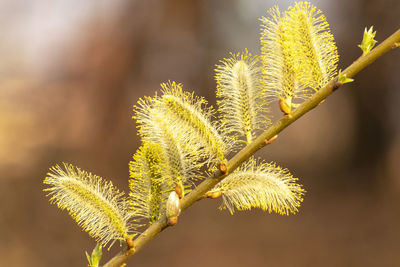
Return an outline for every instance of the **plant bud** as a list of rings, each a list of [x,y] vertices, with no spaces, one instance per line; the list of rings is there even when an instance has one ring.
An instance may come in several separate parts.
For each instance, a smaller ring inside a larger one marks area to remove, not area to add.
[[[226,164],[222,163],[220,163],[219,166],[219,170],[220,170],[222,174],[227,174],[228,169],[227,168]]]
[[[291,99],[292,101],[291,97],[290,97],[283,99],[284,98],[280,98],[279,102],[279,106],[281,110],[284,114],[290,114],[292,102]]]
[[[212,199],[215,199],[221,196],[222,194],[222,192],[220,191],[215,191],[217,192],[212,192],[209,197]]]
[[[181,184],[176,184],[175,191],[179,197],[179,199],[183,198],[183,189]]]
[[[178,217],[176,216],[174,217],[170,217],[168,220],[168,224],[169,226],[173,226],[177,223],[178,219]]]
[[[126,238],[126,242],[127,246],[129,249],[134,247],[134,243],[132,239],[130,238]]]
[[[169,196],[166,205],[166,215],[168,219],[170,225],[172,225],[176,224],[177,220],[178,215],[179,216],[181,210],[180,207],[179,198],[178,194],[174,191],[172,191]],[[175,218],[176,216],[176,220]]]

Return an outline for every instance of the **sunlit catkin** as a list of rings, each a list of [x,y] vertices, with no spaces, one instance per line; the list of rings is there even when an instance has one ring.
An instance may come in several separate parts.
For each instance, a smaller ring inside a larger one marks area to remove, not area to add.
[[[276,6],[268,10],[269,18],[262,17],[261,32],[261,56],[263,67],[262,66],[263,84],[268,100],[270,101],[278,98],[281,102],[287,106],[287,110],[282,110],[286,113],[289,113],[292,105],[292,99],[296,97],[296,95],[301,94],[301,89],[296,79],[296,75],[293,67],[291,57],[295,57],[290,50],[288,44],[287,28],[285,28],[283,15]]]
[[[338,57],[337,48],[335,44],[333,36],[330,32],[329,25],[321,11],[314,6],[307,2],[296,2],[294,6],[289,8],[286,15],[285,26],[288,32],[288,41],[289,49],[296,52],[297,57],[292,57],[291,60],[298,78],[303,88],[308,87],[317,91],[332,79],[337,73],[337,67]]]
[[[230,58],[222,60],[215,70],[216,74],[215,77],[217,85],[218,108],[222,116],[223,131],[227,134],[232,134],[245,138],[247,144],[252,142],[256,136],[256,131],[265,129],[271,122],[267,115],[268,111],[263,93],[263,88],[261,84],[261,68],[258,56],[254,56],[246,50],[244,52],[236,54],[231,54]]]
[[[124,240],[129,236],[129,232],[132,227],[128,222],[132,214],[128,212],[128,205],[127,201],[123,196],[124,193],[115,188],[111,182],[105,181],[100,177],[84,171],[69,164],[64,164],[64,169],[58,165],[51,168],[43,183],[50,186],[43,190],[47,192],[50,197],[50,202],[55,204],[62,209],[66,209],[74,220],[99,243],[104,247],[112,240],[111,246],[117,240]]]
[[[269,98],[278,98],[280,101],[280,106],[283,112],[290,113],[295,101],[307,98],[322,87],[336,75],[338,58],[337,49],[329,29],[329,26],[324,15],[312,5],[306,2],[298,2],[287,10],[284,14],[279,11],[278,6],[270,9],[268,18],[262,17],[262,29],[261,36],[263,71],[263,81]]]
[[[165,191],[168,186],[168,176],[164,174],[167,167],[167,164],[163,155],[162,150],[159,144],[145,142],[136,152],[133,157],[133,161],[130,162],[129,167],[130,177],[129,181],[130,191],[129,195],[130,197],[130,206],[131,210],[135,211],[138,217],[148,219],[151,224],[160,218],[165,207],[165,202],[168,196],[168,195]]]
[[[198,157],[206,160],[208,164],[225,162],[225,156],[229,147],[224,137],[219,133],[218,128],[210,121],[215,111],[210,107],[206,107],[207,101],[201,97],[197,97],[192,93],[183,91],[182,85],[174,82],[160,84],[162,88],[160,96],[156,96],[152,101],[152,105],[156,108],[162,119],[168,126],[174,132],[188,136],[183,140],[185,149],[192,150],[189,152]],[[196,151],[192,148],[200,148]]]
[[[226,145],[222,137],[215,126],[211,121],[214,110],[210,107],[206,108],[207,102],[204,98],[195,96],[187,92],[184,92],[181,85],[174,82],[161,84],[163,94],[160,99],[160,103],[164,106],[171,117],[171,121],[177,120],[180,121],[182,127],[181,130],[185,130],[191,132],[191,141],[200,142],[203,146],[209,157],[221,162],[225,162]]]
[[[177,185],[182,185],[189,183],[197,177],[198,163],[202,158],[199,146],[192,145],[188,131],[183,131],[175,125],[180,121],[171,122],[169,114],[166,113],[163,107],[160,107],[157,98],[140,99],[135,109],[135,117],[139,125],[139,132],[144,142],[158,144],[165,164],[161,170],[164,182],[169,184],[171,190]]]
[[[236,209],[240,211],[244,210],[248,210],[252,208],[259,208],[266,211],[286,215],[297,212],[305,192],[301,185],[296,183],[297,179],[292,176],[287,169],[283,169],[274,163],[266,163],[264,162],[258,163],[254,160],[250,160],[218,184],[210,193],[217,192],[222,192],[223,204],[222,208],[227,208],[233,214]]]

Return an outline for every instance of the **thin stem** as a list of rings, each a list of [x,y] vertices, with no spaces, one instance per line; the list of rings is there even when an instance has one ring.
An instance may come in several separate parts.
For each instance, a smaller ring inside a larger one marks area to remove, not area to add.
[[[182,212],[197,201],[203,198],[204,194],[214,187],[218,183],[233,171],[256,152],[267,144],[266,140],[269,140],[306,113],[314,108],[343,84],[336,79],[330,82],[316,93],[305,101],[288,115],[283,116],[280,120],[275,123],[259,136],[251,143],[245,147],[229,160],[227,164],[227,171],[225,175],[218,171],[211,177],[205,180],[180,201]],[[400,42],[400,29],[399,29],[379,45],[368,53],[360,57],[341,73],[349,78],[353,77],[359,72],[380,57],[392,49],[396,47],[396,43]],[[150,226],[150,227],[134,240],[135,251],[122,251],[107,262],[103,267],[119,267],[163,230],[168,227],[167,220],[165,216]]]

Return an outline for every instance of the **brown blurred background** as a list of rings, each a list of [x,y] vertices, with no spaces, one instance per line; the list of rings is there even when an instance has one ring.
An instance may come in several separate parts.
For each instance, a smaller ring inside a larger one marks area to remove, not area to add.
[[[139,144],[135,123],[132,119],[132,107],[141,96],[154,94],[160,83],[169,79],[184,83],[185,88],[205,97],[215,105],[214,65],[231,51],[235,53],[247,47],[253,53],[259,53],[259,19],[274,3],[285,9],[290,1],[244,0],[227,1],[199,0],[98,1],[2,0],[0,7],[0,266],[86,266],[84,251],[91,251],[95,243],[67,214],[49,203],[43,191],[42,181],[49,167],[62,161],[66,161],[113,181],[121,189],[128,191],[128,163]],[[200,202],[182,215],[178,225],[164,232],[128,262],[128,266],[347,266],[400,266],[400,119],[400,50],[386,55],[355,77],[356,81],[341,88],[324,103],[283,132],[275,143],[261,152],[260,156],[290,169],[308,191],[299,214],[287,217],[257,211],[238,213],[232,216],[226,211],[216,210],[221,200]],[[364,27],[374,25],[379,43],[399,27],[400,2],[396,0],[374,1],[370,0],[336,1],[311,1],[325,12],[337,42],[340,55],[339,67],[343,69],[362,53],[357,46],[361,40]],[[120,249],[115,244],[110,252],[104,251],[104,259],[108,259]]]

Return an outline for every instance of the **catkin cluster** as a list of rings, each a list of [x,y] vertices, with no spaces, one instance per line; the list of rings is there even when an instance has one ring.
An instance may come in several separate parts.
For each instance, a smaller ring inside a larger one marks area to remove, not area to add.
[[[172,224],[180,213],[179,200],[196,186],[196,181],[203,179],[219,168],[222,173],[227,163],[227,156],[230,152],[253,142],[261,132],[271,125],[270,105],[277,102],[284,113],[289,114],[296,105],[320,89],[336,75],[338,56],[335,44],[324,15],[308,2],[298,2],[283,13],[275,6],[268,11],[269,16],[261,18],[261,55],[253,55],[246,50],[238,53],[231,53],[229,58],[221,60],[215,71],[217,103],[217,111],[208,105],[205,99],[184,90],[181,84],[171,81],[161,84],[161,90],[155,96],[141,98],[133,109],[142,143],[129,165],[129,181],[130,191],[128,197],[123,196],[111,183],[66,163],[63,170],[60,166],[53,167],[43,183],[50,186],[45,190],[49,193],[50,201],[67,210],[83,229],[103,245],[116,240],[131,238],[141,225],[158,221],[166,216]],[[213,198],[222,195],[222,208],[226,208],[231,212],[255,208],[287,215],[297,212],[305,191],[288,170],[280,167],[275,163],[267,163],[261,160],[251,158],[219,183],[205,195]]]

